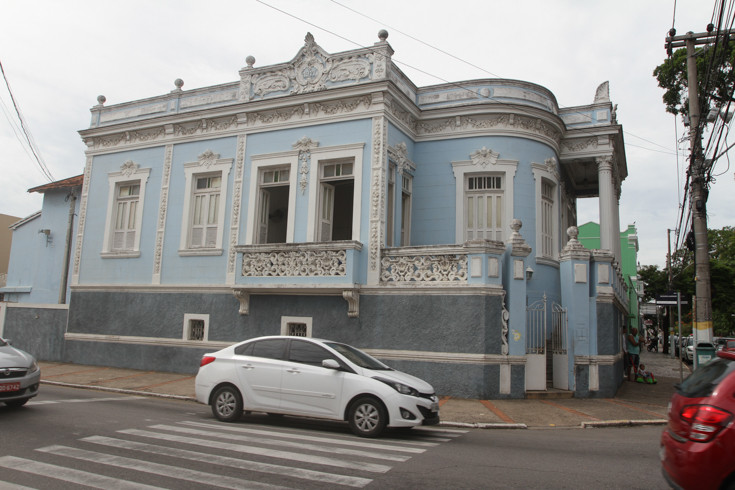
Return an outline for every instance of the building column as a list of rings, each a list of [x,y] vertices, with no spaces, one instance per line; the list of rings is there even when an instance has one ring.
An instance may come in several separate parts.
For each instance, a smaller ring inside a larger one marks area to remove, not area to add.
[[[613,167],[612,162],[612,156],[606,156],[595,159],[598,166],[599,198],[600,241],[600,248],[612,252],[616,251],[615,244],[615,240],[619,241],[619,230],[615,231],[615,216],[617,213],[617,201],[612,172]]]

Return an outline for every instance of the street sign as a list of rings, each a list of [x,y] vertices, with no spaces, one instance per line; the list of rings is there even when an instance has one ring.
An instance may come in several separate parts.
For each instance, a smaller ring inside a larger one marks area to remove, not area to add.
[[[683,298],[677,303],[677,293],[667,293],[665,294],[656,295],[656,304],[664,306],[669,305],[676,306],[674,305],[680,304],[684,305],[689,303]]]

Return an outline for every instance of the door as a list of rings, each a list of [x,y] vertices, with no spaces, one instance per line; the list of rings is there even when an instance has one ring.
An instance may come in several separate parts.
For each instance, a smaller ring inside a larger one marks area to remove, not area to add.
[[[268,243],[268,219],[270,211],[270,193],[264,189],[260,189],[260,200],[258,210],[259,210],[258,221],[258,237],[257,242],[262,244],[264,243]]]
[[[526,391],[544,391],[547,389],[546,366],[547,361],[546,356],[546,296],[544,295],[543,299],[535,302],[527,307],[527,320],[526,359]]]
[[[290,413],[335,418],[341,418],[341,397],[344,378],[347,373],[338,370],[322,367],[322,360],[333,359],[338,361],[335,356],[321,346],[308,341],[291,339],[288,360],[285,364],[282,378],[281,393],[281,409]]]
[[[322,197],[320,205],[320,220],[319,224],[320,228],[320,232],[319,241],[332,241],[332,231],[334,212],[334,198],[335,188],[333,185],[322,183]]]
[[[251,410],[276,410],[280,407],[281,391],[281,378],[283,373],[286,339],[266,339],[244,345],[242,350],[235,352],[235,363],[244,398],[244,408]]]

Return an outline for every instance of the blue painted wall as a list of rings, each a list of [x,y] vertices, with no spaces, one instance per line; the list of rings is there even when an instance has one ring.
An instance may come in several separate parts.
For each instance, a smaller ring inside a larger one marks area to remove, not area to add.
[[[5,293],[5,301],[14,302],[44,304],[54,304],[58,303],[63,271],[64,256],[69,217],[69,209],[70,203],[67,199],[68,189],[49,190],[44,193],[41,215],[19,226],[14,230],[7,279],[7,289],[20,289],[24,292]],[[73,225],[75,231],[72,236],[72,251],[74,250],[80,200],[75,200],[75,217]],[[67,303],[70,294],[69,281],[67,281]],[[39,232],[44,229],[49,231],[48,240],[46,234]],[[77,187],[76,194],[80,193]]]

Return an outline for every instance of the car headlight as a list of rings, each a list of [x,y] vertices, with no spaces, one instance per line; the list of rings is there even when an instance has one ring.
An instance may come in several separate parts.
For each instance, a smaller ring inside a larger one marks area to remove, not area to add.
[[[34,360],[29,368],[28,373],[30,374],[34,373],[40,369],[36,360]]]
[[[407,385],[391,380],[384,378],[379,377],[375,377],[375,379],[388,385],[395,389],[398,392],[405,395],[415,396],[419,396],[419,392],[415,389]]]

